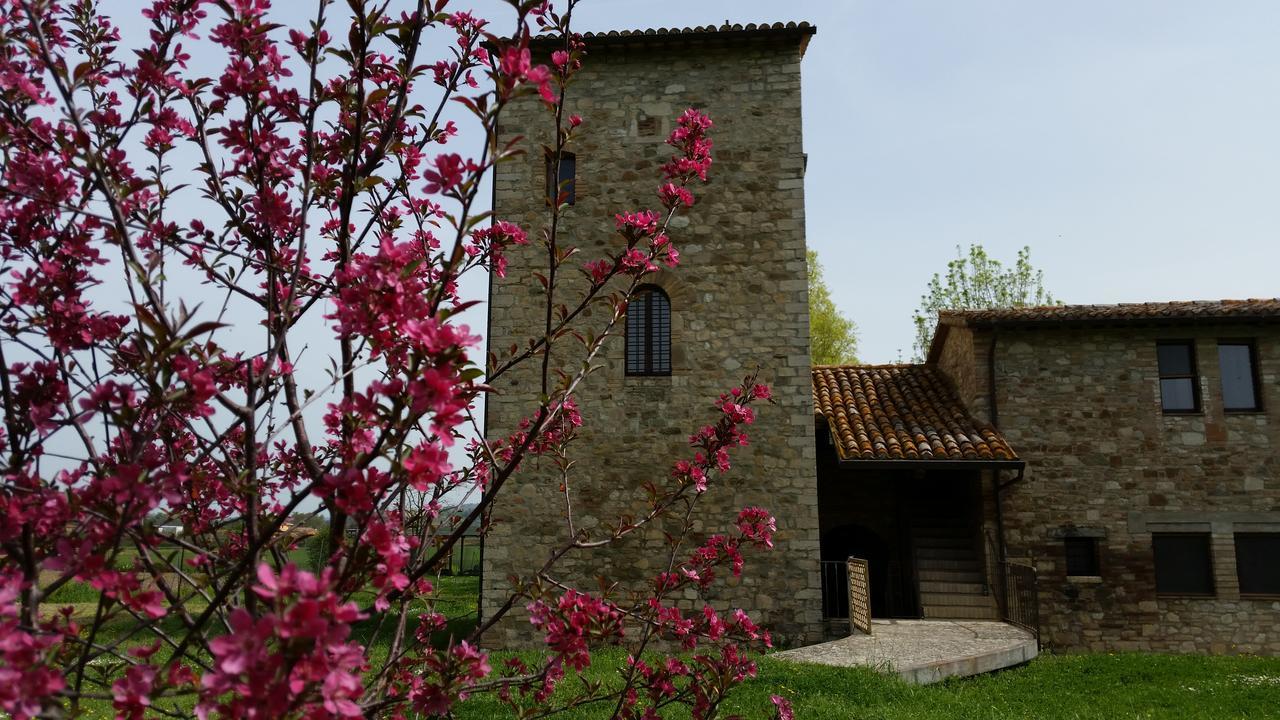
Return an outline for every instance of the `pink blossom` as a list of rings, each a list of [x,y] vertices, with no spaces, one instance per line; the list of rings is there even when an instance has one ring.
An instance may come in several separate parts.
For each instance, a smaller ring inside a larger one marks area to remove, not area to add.
[[[774,720],[794,720],[794,713],[790,701],[778,695],[771,695],[771,701],[775,708]]]
[[[136,665],[128,668],[123,677],[112,685],[114,701],[113,705],[119,718],[126,718],[130,720],[141,720],[150,704],[150,696],[157,672],[157,668],[149,665]]]
[[[583,266],[584,271],[590,278],[593,284],[598,285],[606,281],[614,269],[614,264],[608,260],[602,259],[585,262]]]
[[[745,539],[762,546],[773,547],[772,535],[776,530],[776,522],[772,515],[762,508],[756,507],[747,507],[740,511],[735,524]]]

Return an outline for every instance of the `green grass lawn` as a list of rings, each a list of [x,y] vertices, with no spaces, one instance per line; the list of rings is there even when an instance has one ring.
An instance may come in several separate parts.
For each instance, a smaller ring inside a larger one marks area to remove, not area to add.
[[[759,676],[736,689],[723,709],[722,717],[767,718],[771,716],[770,695],[777,694],[791,699],[798,718],[877,720],[1006,720],[1010,719],[1079,720],[1119,720],[1157,718],[1221,720],[1231,718],[1280,718],[1280,658],[1177,656],[1142,654],[1044,656],[1023,667],[929,686],[915,686],[868,669],[836,668],[761,658]],[[458,712],[459,719],[506,718],[500,706],[488,698],[478,698]],[[578,710],[563,717],[578,720],[607,718],[609,708]],[[600,668],[591,672],[596,679],[609,679],[613,672]],[[618,659],[605,655],[601,664],[616,667]],[[663,717],[682,718],[688,715],[670,713]]]
[[[1183,656],[1135,654],[1046,655],[1025,666],[978,677],[954,680],[931,686],[913,686],[867,669],[851,669],[789,663],[762,656],[759,676],[735,690],[720,717],[769,718],[771,713],[770,695],[779,694],[793,701],[797,718],[880,720],[1002,720],[1011,719],[1078,720],[1280,718],[1280,658]],[[477,577],[441,577],[436,584],[437,609],[450,618],[449,627],[435,641],[444,642],[448,634],[463,635],[474,626]],[[624,655],[618,650],[601,650],[587,677],[616,684]],[[492,697],[479,696],[458,709],[459,720],[508,717]],[[61,600],[92,613],[91,588],[67,588]],[[612,706],[582,709],[562,716],[574,720],[607,718]],[[354,628],[354,636],[366,642],[372,633],[373,622],[367,619]],[[88,717],[110,717],[108,703],[90,703]],[[495,667],[514,653],[496,652],[490,660]],[[108,636],[128,631],[123,623],[107,628]],[[569,679],[560,697],[570,693],[577,681]],[[662,717],[679,718],[688,716],[667,710]],[[373,651],[376,656],[381,643],[375,638]],[[533,662],[535,654],[518,653]],[[145,643],[146,636],[129,643]]]
[[[791,699],[800,718],[856,718],[894,720],[961,720],[1031,718],[1051,720],[1166,718],[1280,718],[1280,659],[1133,654],[1044,656],[1021,668],[928,686],[915,686],[869,671],[819,667],[764,660],[760,675],[733,698],[735,707],[747,717],[759,717],[758,710],[773,692]]]

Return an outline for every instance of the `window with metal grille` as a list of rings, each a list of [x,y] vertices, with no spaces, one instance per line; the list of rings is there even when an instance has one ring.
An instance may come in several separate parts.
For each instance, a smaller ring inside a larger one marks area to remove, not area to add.
[[[1160,341],[1157,346],[1157,355],[1162,407],[1165,413],[1194,413],[1200,411],[1200,400],[1193,342],[1187,341]]]
[[[1224,410],[1229,411],[1252,411],[1260,409],[1261,405],[1258,393],[1254,345],[1247,341],[1222,341],[1218,346]]]
[[[574,205],[576,201],[576,155],[568,152],[561,152],[558,168],[555,159],[554,153],[548,152],[545,157],[546,167],[546,194],[548,204],[563,204]]]
[[[1152,537],[1157,593],[1180,595],[1212,595],[1214,591],[1209,533],[1154,533]]]
[[[628,305],[626,319],[626,374],[631,375],[669,375],[671,371],[671,315],[669,298],[659,287],[646,286],[637,290]]]
[[[1235,541],[1237,573],[1241,593],[1257,595],[1280,595],[1280,533],[1237,533],[1234,537]]]
[[[1100,569],[1098,546],[1098,538],[1092,537],[1065,537],[1064,542],[1067,576],[1100,576]]]

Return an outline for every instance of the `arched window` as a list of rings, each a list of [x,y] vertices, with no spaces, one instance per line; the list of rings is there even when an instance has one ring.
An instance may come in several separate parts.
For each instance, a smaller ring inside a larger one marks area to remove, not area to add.
[[[626,320],[626,375],[671,375],[671,315],[669,298],[661,289],[654,286],[645,286],[638,289],[628,305]]]

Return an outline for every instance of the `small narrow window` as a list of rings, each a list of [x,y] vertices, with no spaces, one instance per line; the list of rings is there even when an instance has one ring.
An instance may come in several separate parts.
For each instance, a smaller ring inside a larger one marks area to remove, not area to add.
[[[1227,342],[1223,341],[1218,346],[1224,409],[1228,411],[1254,411],[1260,409],[1260,401],[1256,374],[1255,351],[1252,342],[1242,341]]]
[[[1178,595],[1212,595],[1214,591],[1209,533],[1155,533],[1152,537],[1157,594]]]
[[[1101,576],[1098,549],[1098,539],[1093,537],[1066,537],[1064,541],[1067,576]]]
[[[626,374],[631,375],[669,375],[671,371],[671,315],[669,298],[661,289],[651,286],[646,286],[637,290],[628,304],[626,319]]]
[[[546,191],[548,204],[563,204],[574,205],[576,201],[576,157],[573,153],[562,152],[559,159],[558,172],[554,153],[547,153],[545,157],[546,163]]]
[[[1157,344],[1157,354],[1162,406],[1165,413],[1193,413],[1200,411],[1200,401],[1193,342],[1187,341],[1164,341]]]
[[[1280,595],[1280,533],[1236,533],[1235,538],[1236,560],[1240,592],[1247,595]]]

